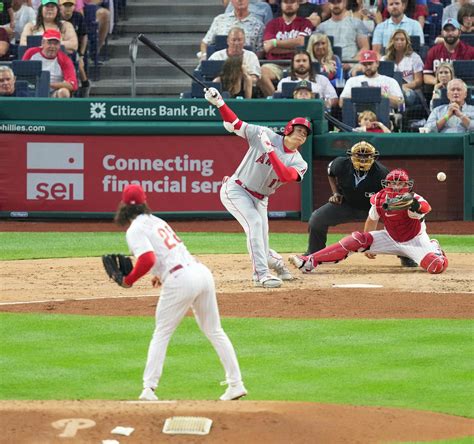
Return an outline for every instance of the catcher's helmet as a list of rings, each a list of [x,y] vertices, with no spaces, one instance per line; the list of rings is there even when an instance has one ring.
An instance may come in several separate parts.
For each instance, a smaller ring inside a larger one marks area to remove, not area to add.
[[[285,127],[283,132],[285,136],[289,135],[293,132],[294,126],[300,125],[306,127],[308,132],[307,134],[310,135],[311,133],[311,125],[309,121],[305,118],[301,117],[297,117],[289,121]]]
[[[350,156],[353,166],[355,170],[361,172],[365,172],[369,171],[379,154],[373,145],[365,141],[360,141],[352,146],[347,152],[347,155]]]
[[[414,180],[409,178],[407,171],[400,169],[394,169],[387,174],[386,178],[381,181],[382,186],[387,192],[391,196],[400,195],[409,192],[413,189],[414,184]]]

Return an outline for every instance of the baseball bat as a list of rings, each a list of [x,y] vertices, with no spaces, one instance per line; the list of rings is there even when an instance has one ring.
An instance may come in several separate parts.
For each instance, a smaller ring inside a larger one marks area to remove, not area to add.
[[[209,88],[202,81],[192,74],[190,73],[171,57],[167,54],[154,42],[149,39],[143,34],[139,34],[137,38],[139,40],[153,51],[163,58],[197,83],[202,86],[205,90]]]

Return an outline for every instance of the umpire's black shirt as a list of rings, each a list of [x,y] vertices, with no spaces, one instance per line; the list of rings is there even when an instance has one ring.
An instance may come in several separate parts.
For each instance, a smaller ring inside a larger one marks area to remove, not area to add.
[[[370,169],[363,179],[359,181],[359,176],[355,171],[350,157],[338,157],[331,162],[328,167],[328,175],[332,177],[336,178],[339,190],[344,199],[345,203],[357,209],[369,211],[370,205],[370,195],[379,191],[382,189],[381,181],[387,176],[389,170],[379,162],[375,161]]]

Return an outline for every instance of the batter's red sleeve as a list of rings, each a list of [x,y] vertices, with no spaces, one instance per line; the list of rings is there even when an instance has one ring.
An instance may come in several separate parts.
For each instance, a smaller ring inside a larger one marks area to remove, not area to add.
[[[292,167],[288,167],[283,164],[274,151],[269,153],[269,158],[272,165],[278,177],[281,182],[290,182],[298,180],[299,175],[296,169]]]
[[[155,263],[156,259],[154,252],[150,251],[139,256],[132,271],[124,279],[124,281],[127,285],[132,286],[134,282],[135,282],[143,276],[152,268]]]
[[[222,119],[226,122],[233,124],[234,128],[238,130],[242,127],[242,122],[233,111],[229,108],[227,104],[225,104],[219,108],[218,109],[221,115]],[[234,122],[237,120],[236,124]]]

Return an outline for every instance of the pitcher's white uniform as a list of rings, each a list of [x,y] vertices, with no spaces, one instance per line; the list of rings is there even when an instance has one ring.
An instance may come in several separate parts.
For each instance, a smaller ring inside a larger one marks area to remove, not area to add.
[[[252,261],[254,272],[254,280],[259,281],[269,273],[269,261],[275,253],[269,249],[269,231],[267,210],[268,204],[268,196],[272,194],[282,185],[270,162],[268,155],[262,148],[258,135],[261,130],[266,132],[280,160],[285,166],[296,168],[301,181],[307,169],[307,164],[298,151],[290,151],[284,149],[283,142],[284,137],[275,133],[267,128],[242,122],[242,126],[237,134],[247,140],[249,144],[248,151],[234,174],[223,183],[220,193],[221,201],[228,211],[236,218],[243,228],[247,237],[247,247]]]
[[[156,259],[151,273],[160,278],[162,285],[159,301],[156,310],[156,325],[149,348],[146,366],[144,373],[144,388],[156,389],[161,376],[167,348],[170,338],[190,307],[193,311],[198,325],[212,344],[218,355],[225,370],[226,380],[229,384],[241,382],[241,373],[234,349],[228,337],[221,326],[216,298],[214,280],[208,268],[193,257],[178,236],[164,220],[149,214],[140,214],[132,222],[126,233],[127,244],[136,258],[145,253],[154,252]]]

